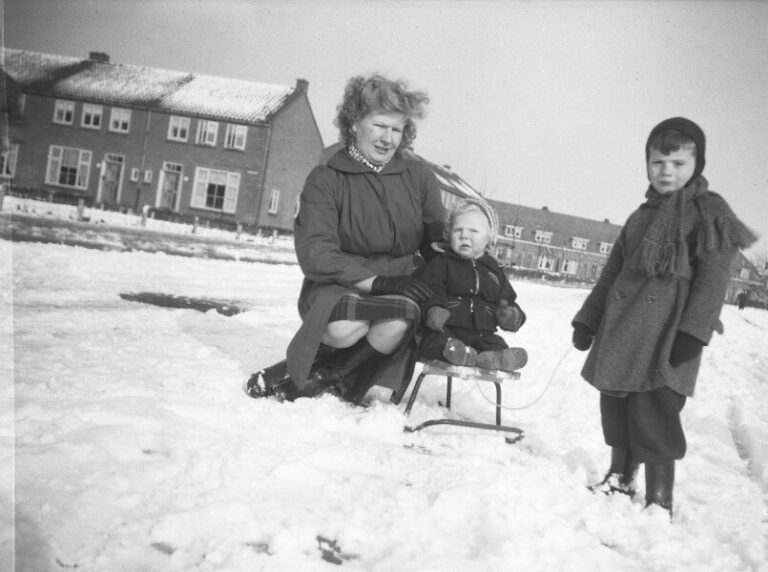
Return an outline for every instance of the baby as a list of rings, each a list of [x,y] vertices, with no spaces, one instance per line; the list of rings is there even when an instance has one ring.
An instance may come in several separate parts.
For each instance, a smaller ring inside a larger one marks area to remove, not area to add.
[[[424,360],[443,359],[455,365],[470,366],[511,372],[523,367],[527,361],[527,352],[522,348],[510,348],[502,337],[495,333],[498,327],[515,333],[525,322],[525,314],[516,302],[516,294],[498,263],[487,251],[495,241],[496,215],[486,202],[468,198],[451,211],[449,220],[450,250],[440,252],[427,263],[420,276],[433,292],[433,296],[423,304],[426,331],[419,346],[419,357]]]

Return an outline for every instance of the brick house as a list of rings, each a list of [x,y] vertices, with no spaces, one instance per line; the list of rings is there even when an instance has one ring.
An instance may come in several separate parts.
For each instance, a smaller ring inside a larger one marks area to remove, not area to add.
[[[166,215],[206,220],[226,226],[241,224],[260,229],[290,231],[303,183],[324,147],[307,95],[308,82],[300,79],[291,87],[109,62],[107,54],[93,52],[85,59],[5,48],[2,61],[9,121],[9,142],[2,155],[0,172],[14,193],[47,196],[49,200],[83,201],[92,206],[135,211],[146,205]]]

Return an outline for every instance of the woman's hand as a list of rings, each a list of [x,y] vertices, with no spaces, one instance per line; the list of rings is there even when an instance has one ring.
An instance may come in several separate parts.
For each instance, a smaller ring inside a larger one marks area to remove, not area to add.
[[[447,321],[450,317],[450,311],[447,309],[440,306],[432,306],[427,312],[425,323],[427,327],[435,331],[444,332],[444,328]]]
[[[378,276],[374,278],[370,288],[370,294],[375,295],[382,295],[391,294],[402,295],[420,303],[425,301],[432,297],[433,294],[431,289],[419,279],[406,275],[398,276]]]
[[[594,337],[594,333],[584,324],[576,321],[573,325],[573,332],[572,341],[575,348],[580,351],[586,351],[591,347]]]

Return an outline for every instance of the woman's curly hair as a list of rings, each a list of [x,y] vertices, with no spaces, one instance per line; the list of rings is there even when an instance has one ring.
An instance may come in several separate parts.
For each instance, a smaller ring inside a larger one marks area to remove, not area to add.
[[[405,80],[391,80],[379,74],[372,74],[368,76],[354,76],[348,80],[341,104],[337,106],[337,116],[333,124],[339,128],[341,141],[348,145],[355,144],[355,135],[352,126],[371,112],[381,110],[403,114],[406,120],[402,140],[398,150],[411,147],[416,137],[416,127],[414,120],[424,118],[429,100],[428,95],[422,91],[409,91]]]

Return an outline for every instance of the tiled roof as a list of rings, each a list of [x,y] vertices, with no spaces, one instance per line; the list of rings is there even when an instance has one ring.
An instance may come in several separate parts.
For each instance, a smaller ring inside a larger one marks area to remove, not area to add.
[[[602,242],[613,244],[619,234],[622,227],[606,221],[602,222],[575,216],[553,212],[547,209],[540,209],[507,203],[495,200],[489,200],[490,204],[496,209],[499,220],[500,230],[502,237],[504,225],[523,227],[523,233],[522,240],[533,241],[536,229],[552,233],[550,247],[570,247],[571,239],[575,237],[589,239],[588,251],[596,251],[599,247],[597,243]]]
[[[5,48],[0,62],[9,76],[13,78],[22,90],[36,91],[58,97],[83,100],[123,106],[149,107],[168,112],[250,123],[263,122],[280,109],[296,90],[296,86],[284,86],[124,64],[105,62]]]

